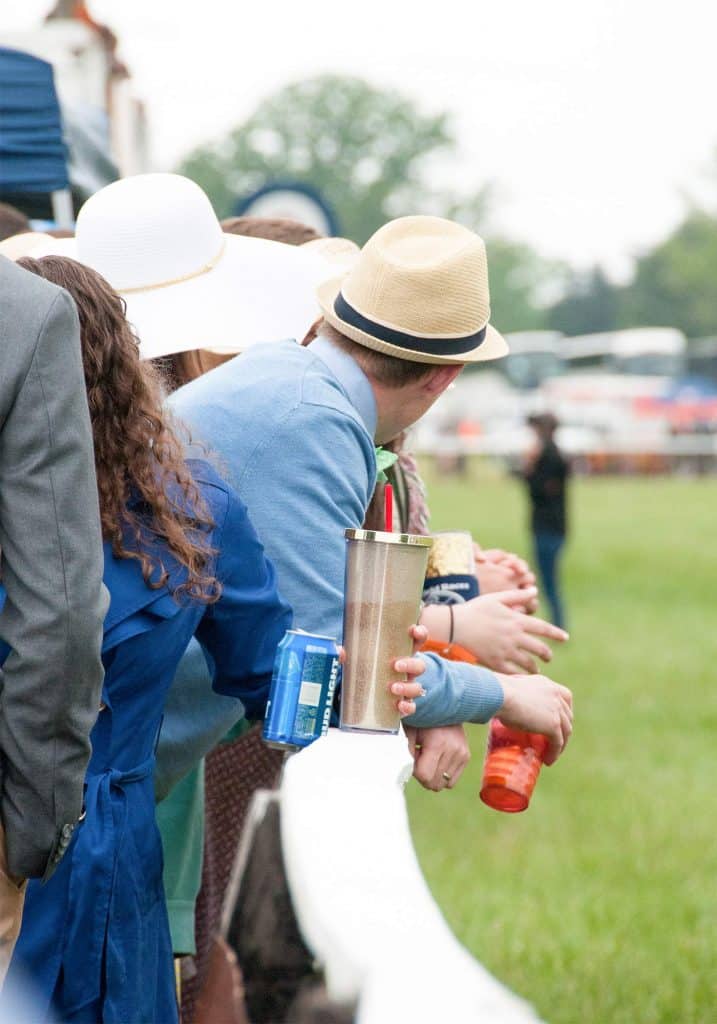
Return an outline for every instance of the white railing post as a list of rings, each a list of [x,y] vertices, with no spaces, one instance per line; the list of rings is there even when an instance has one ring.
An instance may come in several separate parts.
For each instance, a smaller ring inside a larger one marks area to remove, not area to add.
[[[412,843],[403,789],[413,770],[405,736],[354,734],[331,729],[329,735],[287,760],[280,790],[282,853],[292,901],[302,936],[324,972],[329,996],[339,1002],[358,1001],[357,1024],[533,1024],[538,1020],[531,1008],[503,986],[462,947],[448,927],[424,879]]]
[[[51,192],[51,202],[54,222],[58,228],[71,229],[74,222],[74,215],[71,192],[69,188]]]

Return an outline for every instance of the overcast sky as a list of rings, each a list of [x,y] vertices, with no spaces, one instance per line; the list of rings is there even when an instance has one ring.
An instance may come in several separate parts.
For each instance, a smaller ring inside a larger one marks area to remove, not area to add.
[[[171,169],[186,150],[235,126],[271,91],[297,78],[325,71],[362,74],[374,84],[398,87],[427,111],[451,111],[460,147],[456,157],[439,172],[444,180],[470,188],[492,180],[498,187],[497,224],[514,237],[527,240],[545,254],[584,266],[598,260],[615,275],[625,275],[635,254],[665,235],[682,215],[685,193],[704,187],[717,147],[716,5],[710,0],[684,0],[669,4],[654,0],[471,0],[444,0],[429,4],[380,0],[261,3],[221,0],[91,0],[91,12],[114,28],[151,120],[153,160],[157,169]],[[1,0],[0,27],[7,29],[31,28],[52,4],[49,0]],[[717,198],[717,159],[712,167]]]

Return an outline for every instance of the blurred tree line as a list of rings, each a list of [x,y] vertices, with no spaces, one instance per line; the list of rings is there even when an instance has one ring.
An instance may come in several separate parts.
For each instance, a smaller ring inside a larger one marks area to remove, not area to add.
[[[633,326],[672,326],[681,328],[690,339],[717,333],[717,218],[708,211],[694,206],[671,235],[637,259],[633,278],[624,286],[612,284],[598,267],[583,275],[573,274],[563,298],[546,311],[548,325],[569,335]]]
[[[450,154],[457,147],[447,114],[426,115],[401,93],[375,88],[359,78],[324,75],[287,86],[261,103],[248,120],[219,142],[194,149],[178,170],[198,182],[209,195],[220,218],[233,213],[236,202],[271,180],[301,181],[318,189],[335,210],[343,234],[361,244],[387,219],[419,211],[453,218],[482,233],[489,248],[492,319],[504,332],[551,328],[571,335],[631,326],[678,326],[691,338],[717,332],[717,218],[695,204],[670,237],[638,258],[632,280],[626,286],[613,284],[598,266],[582,274],[545,259],[528,245],[509,239],[492,230],[490,214],[495,201],[490,186],[484,186],[469,195],[429,188],[431,162]],[[558,294],[562,297],[551,303],[546,298]]]

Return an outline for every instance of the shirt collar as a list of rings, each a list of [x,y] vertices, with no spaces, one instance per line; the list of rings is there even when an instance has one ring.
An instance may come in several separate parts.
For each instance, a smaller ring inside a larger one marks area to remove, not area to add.
[[[320,335],[309,345],[309,351],[323,362],[338,381],[359,414],[369,434],[374,437],[377,426],[377,410],[373,390],[367,376],[352,357],[334,345],[326,338]]]

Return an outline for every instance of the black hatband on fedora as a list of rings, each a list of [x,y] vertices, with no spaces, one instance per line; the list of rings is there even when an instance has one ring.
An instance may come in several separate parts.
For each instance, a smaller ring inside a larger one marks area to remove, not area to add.
[[[339,290],[334,303],[334,312],[340,320],[377,339],[417,353],[438,356],[460,355],[478,348],[485,339],[487,332],[487,325],[472,335],[443,339],[425,339],[384,326],[364,316],[350,305]]]

